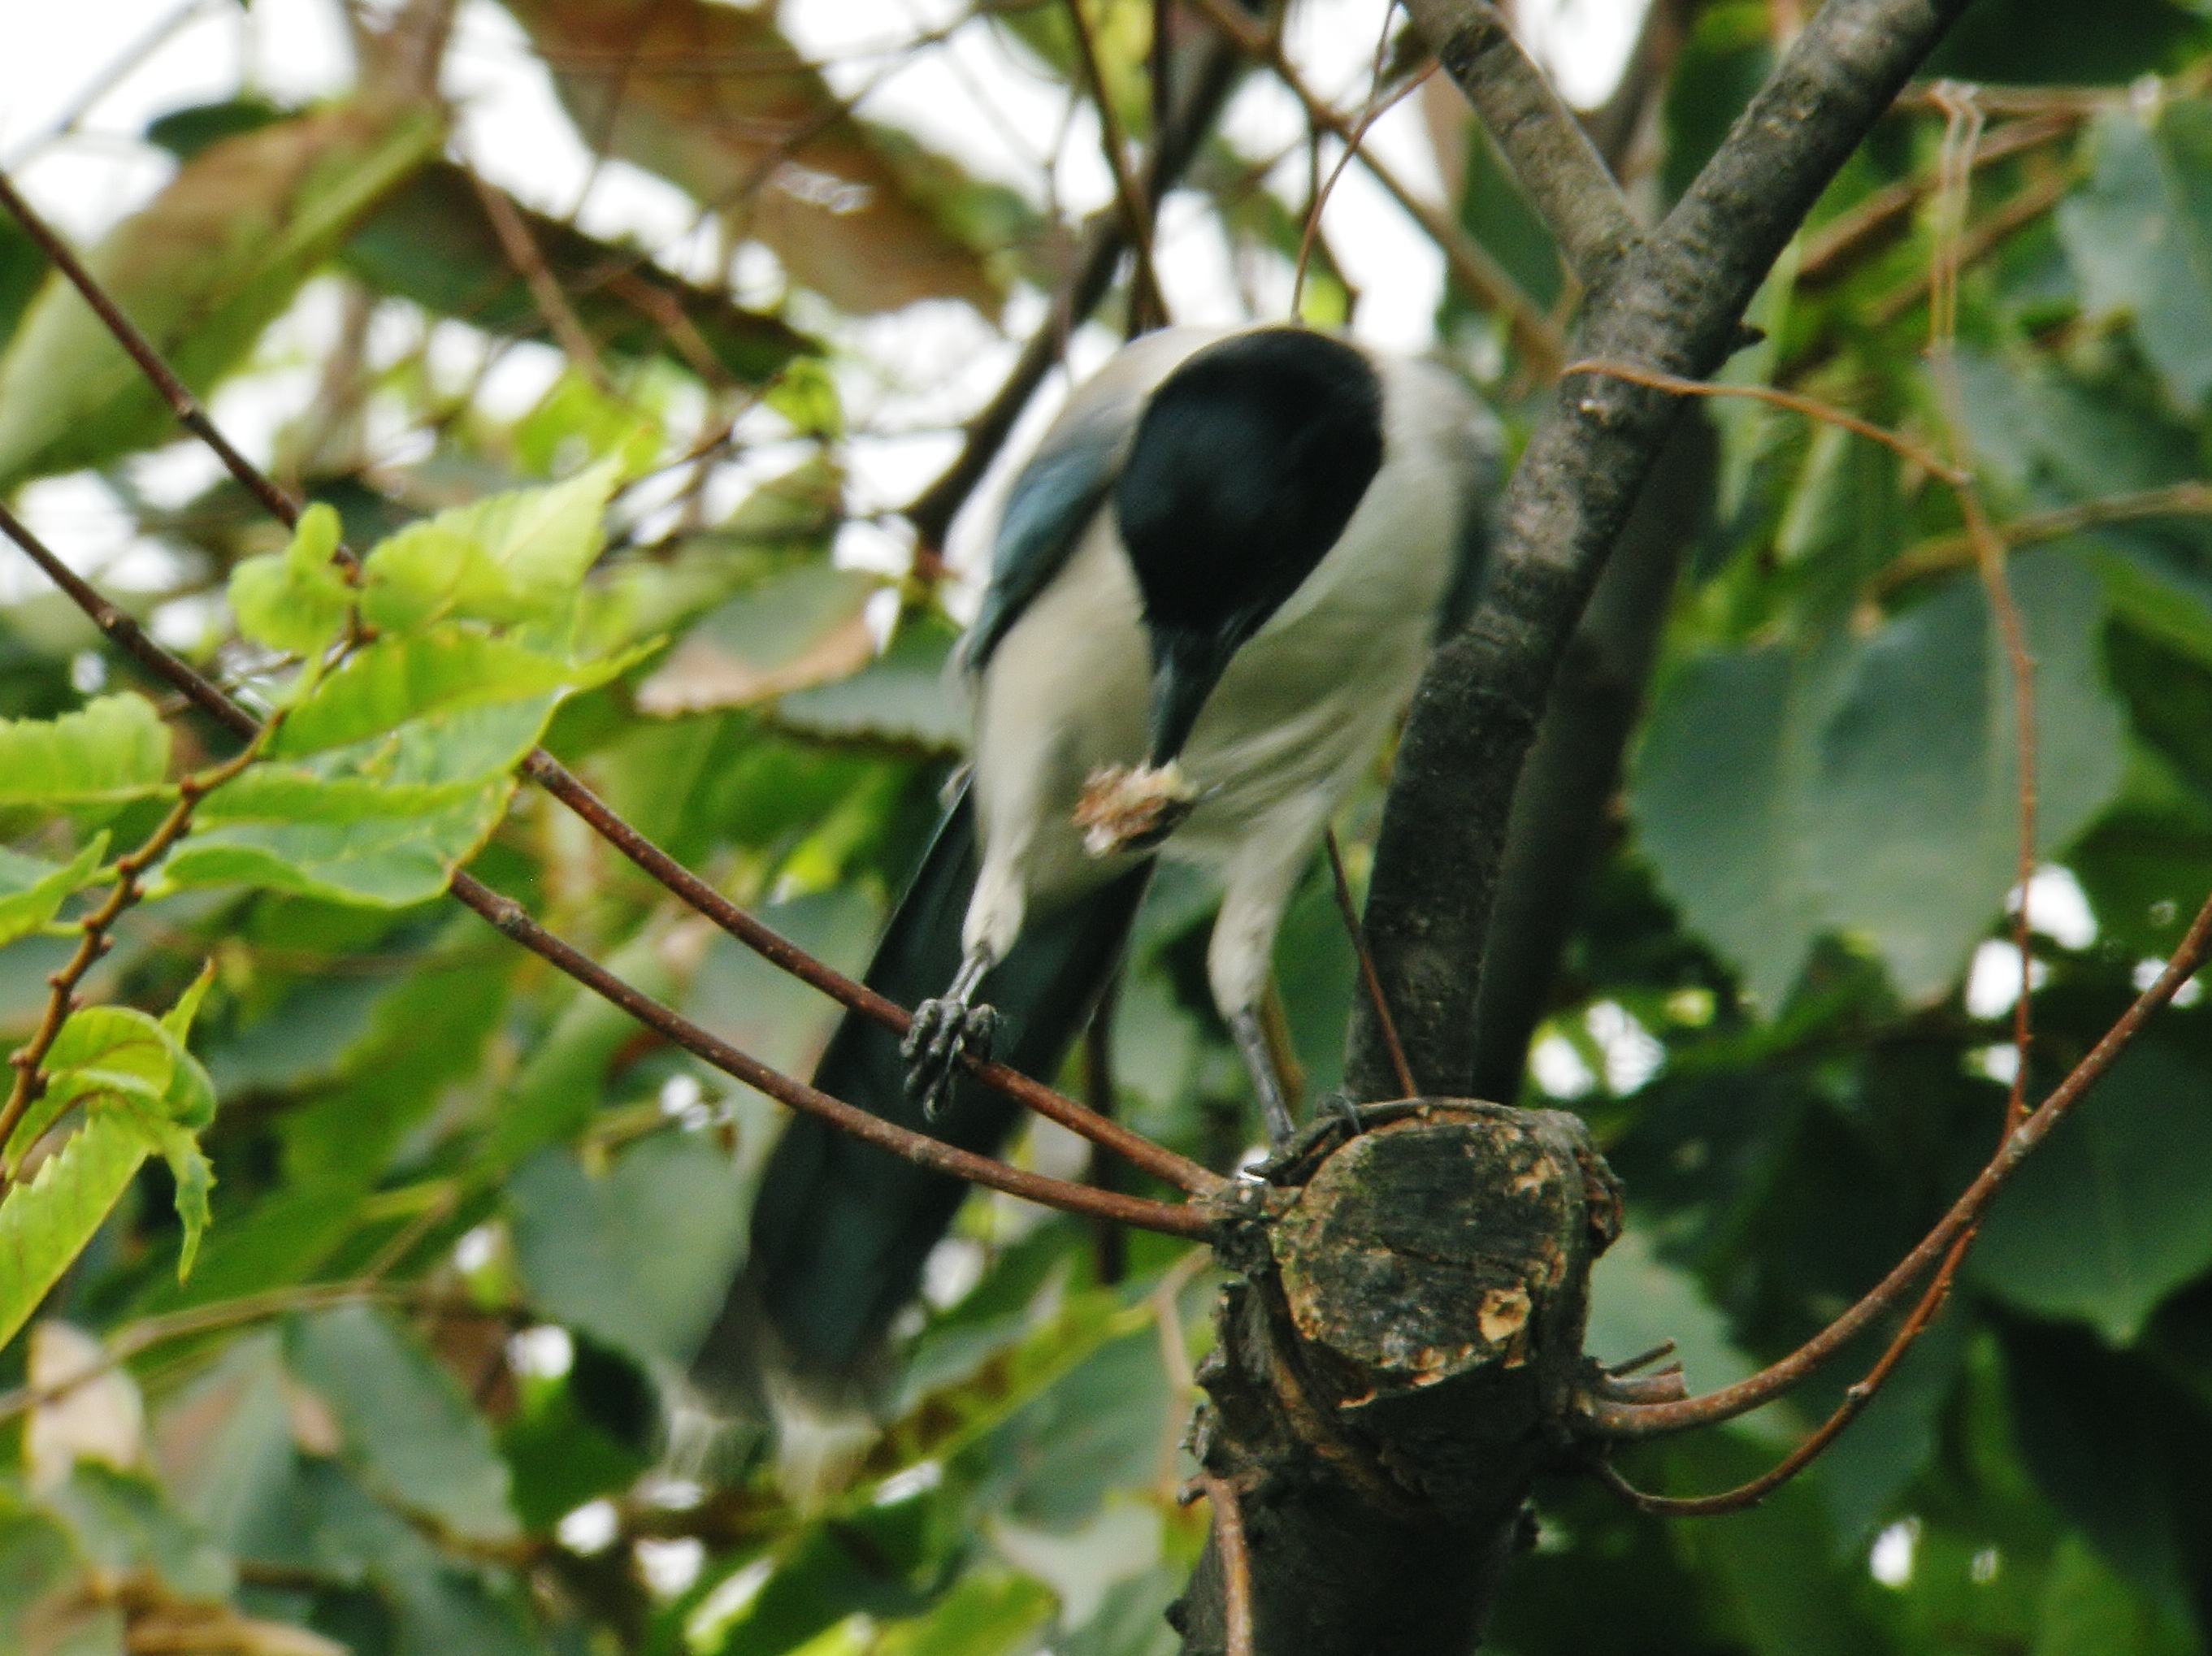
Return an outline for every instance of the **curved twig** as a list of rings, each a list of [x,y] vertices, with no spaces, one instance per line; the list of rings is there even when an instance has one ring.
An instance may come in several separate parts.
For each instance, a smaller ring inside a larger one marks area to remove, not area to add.
[[[879,995],[830,968],[720,897],[610,810],[540,748],[532,749],[521,768],[576,810],[592,828],[662,883],[770,961],[855,1010],[903,1034],[908,1014]],[[289,528],[297,524],[302,506],[233,446],[143,333],[125,315],[70,249],[0,175],[0,200],[52,257],[188,428],[210,445],[234,478]],[[249,738],[260,725],[198,673],[152,641],[139,627],[71,571],[16,519],[0,507],[0,529],[14,539],[110,638],[234,731]],[[1220,1176],[1096,1114],[1074,1101],[1000,1065],[969,1064],[979,1079],[1190,1193],[1221,1187]],[[349,573],[360,567],[356,555],[342,545],[334,556]]]
[[[1638,1404],[1590,1399],[1584,1407],[1582,1429],[1588,1436],[1620,1440],[1656,1437],[1732,1419],[1782,1395],[1829,1361],[1868,1329],[1944,1259],[1978,1222],[2019,1166],[2106,1072],[2156,1011],[2166,1005],[2212,954],[2212,897],[2209,897],[2166,967],[2061,1083],[2007,1137],[1990,1162],[1928,1234],[1856,1304],[1790,1356],[1741,1382],[1677,1403]]]
[[[518,903],[459,870],[451,879],[451,894],[507,936],[703,1061],[793,1109],[822,1117],[841,1129],[916,1164],[1046,1205],[1171,1234],[1201,1240],[1212,1234],[1212,1219],[1202,1208],[1100,1191],[1027,1171],[910,1131],[773,1070],[611,974],[532,919]],[[142,635],[137,658],[201,706],[221,705],[226,727],[258,736],[264,727],[184,661]],[[10,518],[3,525],[30,550],[38,543]],[[60,565],[49,549],[39,548],[42,569]],[[78,580],[67,588],[72,597],[91,590]],[[1091,1113],[1066,1100],[1068,1108],[1087,1120]],[[250,747],[231,763],[240,766],[254,750]],[[27,1099],[12,1109],[16,1119],[27,1106]],[[0,1116],[0,1123],[12,1130],[13,1119]]]

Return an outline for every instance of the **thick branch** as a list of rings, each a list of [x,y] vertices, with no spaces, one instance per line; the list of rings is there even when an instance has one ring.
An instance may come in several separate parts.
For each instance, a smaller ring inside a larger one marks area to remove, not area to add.
[[[1490,591],[1469,627],[1437,652],[1413,703],[1388,801],[1368,911],[1368,933],[1415,1073],[1442,1095],[1466,1089],[1473,1076],[1480,965],[1516,782],[1581,609],[1676,416],[1673,396],[1613,377],[1564,379],[1507,488]],[[1703,378],[1729,354],[1745,306],[1826,184],[1965,3],[1965,0],[1829,0],[1808,26],[1681,203],[1592,290],[1574,342],[1577,353]],[[1360,1097],[1382,1097],[1391,1080],[1373,1017],[1356,1006],[1347,1083]]]
[[[1436,48],[1441,64],[1480,115],[1555,238],[1570,267],[1586,287],[1596,287],[1638,234],[1621,192],[1581,124],[1514,37],[1505,19],[1489,0],[1407,0],[1416,27]]]

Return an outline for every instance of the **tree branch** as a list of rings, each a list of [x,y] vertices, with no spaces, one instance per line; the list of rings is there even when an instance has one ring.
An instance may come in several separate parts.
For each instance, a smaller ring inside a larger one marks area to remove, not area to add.
[[[1582,609],[1680,406],[1669,394],[1614,379],[1562,382],[1507,487],[1489,592],[1469,626],[1436,652],[1413,701],[1388,799],[1368,909],[1368,935],[1413,1070],[1442,1095],[1465,1090],[1473,1075],[1480,967],[1516,783]],[[1701,379],[1735,344],[1741,312],[1814,199],[1966,0],[1830,0],[1812,19],[1689,191],[1656,230],[1629,247],[1590,294],[1575,336],[1575,354]],[[1355,1005],[1346,1077],[1358,1097],[1379,1098],[1392,1083],[1373,1016]],[[1459,9],[1420,0],[1416,15]]]
[[[1415,26],[1435,47],[1443,67],[1485,123],[1554,237],[1570,268],[1587,288],[1597,288],[1638,234],[1618,185],[1579,121],[1514,37],[1502,13],[1487,0],[1407,0]]]

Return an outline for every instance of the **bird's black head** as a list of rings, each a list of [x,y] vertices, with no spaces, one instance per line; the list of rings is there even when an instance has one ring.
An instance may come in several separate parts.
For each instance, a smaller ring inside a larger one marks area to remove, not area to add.
[[[1162,765],[1176,755],[1230,658],[1300,585],[1337,541],[1380,467],[1383,453],[1382,385],[1372,363],[1355,347],[1325,335],[1286,326],[1243,333],[1197,351],[1162,383],[1148,402],[1114,494],[1115,519],[1140,589],[1152,658],[1152,763]]]

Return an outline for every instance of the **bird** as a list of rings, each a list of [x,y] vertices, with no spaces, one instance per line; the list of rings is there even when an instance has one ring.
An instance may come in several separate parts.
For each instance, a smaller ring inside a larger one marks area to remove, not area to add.
[[[819,1089],[971,1150],[995,1153],[1014,1130],[1020,1107],[963,1071],[964,1051],[1050,1080],[1114,976],[1157,858],[1186,859],[1213,872],[1223,891],[1206,959],[1211,995],[1245,1062],[1273,1142],[1294,1125],[1260,1022],[1275,931],[1334,811],[1400,718],[1433,644],[1468,615],[1485,577],[1501,448],[1497,422],[1449,369],[1298,325],[1167,328],[1130,342],[1073,394],[1008,488],[993,529],[988,585],[955,661],[975,702],[967,774],[884,931],[866,982],[915,1012],[904,1043],[859,1014],[846,1015],[812,1077]],[[690,1366],[693,1386],[713,1404],[758,1406],[761,1367],[823,1386],[865,1389],[884,1378],[886,1336],[967,1188],[805,1116],[792,1119],[767,1161],[754,1201],[749,1257]]]

